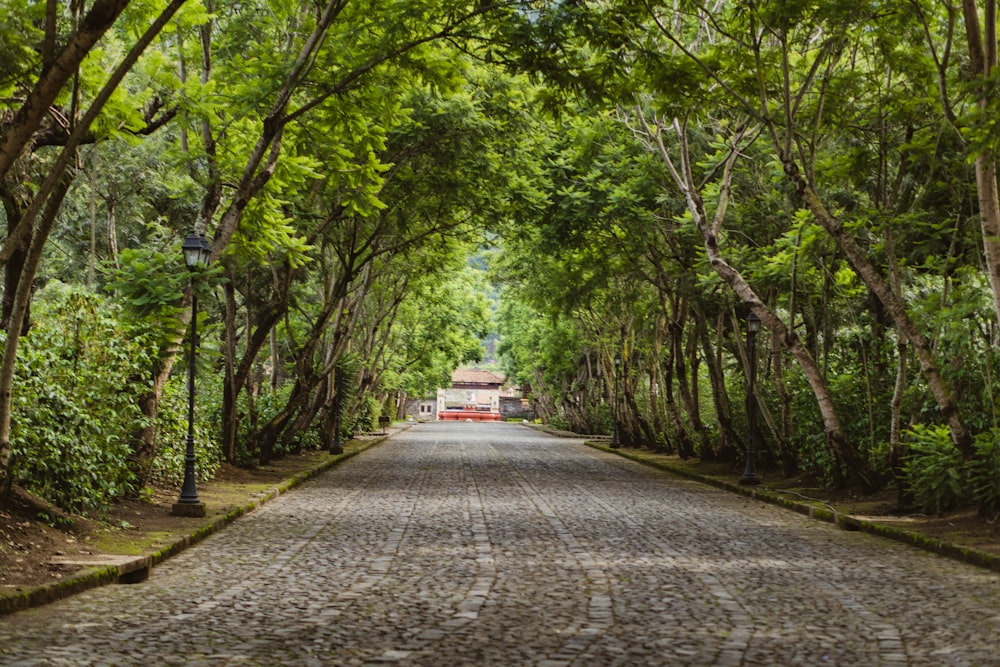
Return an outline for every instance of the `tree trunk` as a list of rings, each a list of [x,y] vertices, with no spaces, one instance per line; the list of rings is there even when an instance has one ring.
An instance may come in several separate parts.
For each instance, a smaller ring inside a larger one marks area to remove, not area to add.
[[[779,451],[783,472],[786,478],[794,476],[798,472],[799,466],[797,452],[791,447],[790,442],[792,435],[792,402],[793,398],[785,382],[785,369],[783,349],[772,333],[772,372],[775,386],[780,406],[780,430]]]
[[[48,200],[38,230],[34,235],[25,258],[25,263],[17,284],[8,324],[7,336],[0,359],[0,489],[10,489],[11,439],[11,423],[13,407],[12,401],[17,349],[21,334],[26,320],[32,294],[32,286],[45,244],[71,180],[67,177],[62,179]]]
[[[294,386],[289,399],[281,410],[266,424],[250,436],[248,446],[249,451],[257,453],[257,457],[259,465],[265,465],[273,461],[275,445],[285,429],[298,412],[304,400],[308,397],[310,388],[304,386],[301,381],[297,381]]]
[[[237,385],[235,369],[236,361],[236,314],[235,289],[232,279],[225,281],[224,287],[225,309],[223,335],[224,365],[223,396],[221,421],[222,431],[221,439],[223,456],[228,463],[232,464],[236,462],[237,435],[238,429],[238,395],[241,388]]]
[[[119,255],[117,236],[116,223],[115,202],[109,198],[106,203],[107,205],[107,234],[108,258],[115,267],[119,269],[118,253]]]
[[[682,459],[688,459],[695,455],[694,444],[685,425],[673,391],[674,383],[672,379],[665,384],[664,389],[668,410],[675,431],[678,451]],[[683,351],[683,327],[678,319],[674,319],[670,327],[670,344],[671,350],[670,357],[672,365],[671,377],[676,374],[677,384],[686,386],[685,371],[685,357]],[[684,308],[679,308],[682,319]]]
[[[844,434],[835,404],[819,367],[793,331],[787,329],[779,318],[764,305],[738,272],[718,256],[710,260],[717,272],[755,312],[769,331],[782,342],[796,360],[812,390],[821,414],[826,430],[827,444],[835,460],[846,467],[849,474],[855,478],[867,492],[878,488],[877,481],[868,464]],[[715,246],[714,238],[706,241],[706,246]],[[717,254],[717,249],[709,255]]]
[[[723,166],[717,206],[714,217],[710,222],[700,193],[694,182],[685,128],[677,118],[672,123],[680,145],[681,168],[676,168],[663,140],[663,132],[653,132],[640,113],[640,119],[679,189],[685,198],[688,210],[701,234],[708,259],[713,269],[744,303],[748,305],[761,320],[762,324],[777,337],[797,361],[812,389],[825,426],[828,446],[835,460],[846,468],[865,490],[877,489],[876,480],[869,466],[852,443],[845,436],[832,396],[816,363],[793,331],[786,328],[780,318],[766,306],[738,271],[725,260],[718,243],[718,235],[725,217],[733,171],[743,133],[731,137],[732,147]]]
[[[130,470],[134,474],[139,485],[143,485],[148,477],[151,463],[156,453],[157,445],[157,429],[156,425],[159,404],[166,384],[169,379],[174,363],[175,356],[171,355],[166,358],[162,358],[152,373],[149,389],[143,396],[139,397],[137,404],[145,419],[145,425],[135,434]],[[182,319],[188,323],[190,315]]]
[[[697,454],[702,461],[710,461],[713,457],[711,443],[700,414],[698,378],[699,360],[697,350],[697,337],[694,333],[687,337],[684,354],[678,355],[677,372],[678,390],[689,421],[697,439]],[[687,377],[690,370],[690,383]]]
[[[318,384],[311,399],[304,408],[300,410],[294,421],[288,427],[285,434],[286,439],[293,439],[312,425],[320,413],[325,410],[329,411],[332,404],[331,377],[327,374]]]
[[[978,80],[981,86],[978,95],[978,108],[985,113],[989,111],[993,94],[992,73],[997,65],[997,0],[984,0],[984,21],[980,24],[978,4],[975,0],[961,0],[969,51],[969,67],[971,76]],[[975,159],[978,198],[987,273],[993,294],[995,314],[1000,323],[1000,197],[998,193],[996,157],[992,149],[984,149]]]
[[[927,339],[911,319],[902,300],[897,298],[887,281],[870,261],[855,239],[834,216],[829,213],[815,192],[806,181],[792,156],[783,154],[781,157],[787,177],[814,216],[835,241],[859,277],[864,281],[870,292],[878,298],[892,319],[898,333],[910,344],[917,356],[924,377],[934,397],[943,420],[949,427],[951,438],[956,448],[968,459],[974,455],[971,435],[962,419],[950,388],[941,374]]]
[[[25,205],[20,196],[6,191],[3,196],[4,207],[8,224],[8,237],[20,236],[19,242],[13,245],[11,255],[4,267],[4,288],[2,306],[2,314],[0,314],[0,328],[7,332],[9,328],[19,281],[23,273],[31,237],[21,234],[16,234],[17,227],[23,223],[23,213]],[[20,335],[25,335],[30,325],[30,314],[26,313],[21,324]]]
[[[649,380],[649,392],[654,432],[662,434],[665,439],[669,439],[662,415],[661,408],[661,402],[666,403],[657,387],[664,386],[670,381],[662,381],[661,376],[662,341],[664,334],[664,316],[660,316],[657,322],[654,340],[652,344],[651,356],[652,362],[649,366],[648,372]],[[665,360],[664,365],[669,364],[670,360]]]
[[[907,381],[907,365],[908,351],[904,342],[899,342],[897,346],[898,360],[894,389],[890,404],[890,436],[888,465],[898,490],[897,501],[897,506],[901,508],[905,505],[907,493],[903,465],[905,458],[905,453],[901,437],[901,409]]]
[[[702,350],[707,366],[716,416],[718,422],[720,441],[718,450],[715,455],[716,460],[722,462],[736,461],[738,449],[745,449],[745,443],[733,426],[732,409],[726,386],[723,364],[724,315],[721,310],[715,326],[716,340],[711,340],[709,336],[710,330],[700,314],[702,321],[699,326]]]

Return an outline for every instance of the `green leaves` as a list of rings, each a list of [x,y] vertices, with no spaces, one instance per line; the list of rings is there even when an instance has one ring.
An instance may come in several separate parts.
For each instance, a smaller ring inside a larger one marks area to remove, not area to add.
[[[904,466],[908,487],[918,505],[927,511],[937,514],[956,507],[970,499],[967,473],[961,456],[951,443],[947,427],[938,425],[918,425],[910,428],[909,435],[914,439],[910,445],[910,453]]]
[[[11,0],[0,4],[0,25],[5,26],[0,32],[0,99],[10,99],[17,87],[22,84],[28,72],[37,65],[38,55],[35,49],[35,44],[42,39],[42,32],[38,26],[42,24],[42,17],[44,13],[44,3],[32,2],[25,0]]]
[[[16,464],[15,475],[23,485],[68,511],[101,511],[109,503],[133,489],[129,463],[132,451],[129,436],[145,423],[134,399],[147,389],[144,379],[149,375],[151,345],[141,329],[118,321],[115,307],[77,289],[53,282],[37,295],[34,308],[37,323],[23,340],[16,379],[15,414],[12,435]]]
[[[127,249],[122,250],[119,268],[109,267],[110,278],[108,288],[116,293],[126,307],[126,314],[143,327],[156,344],[156,350],[171,349],[183,333],[183,327],[178,319],[183,291],[190,281],[190,274],[181,264],[181,258],[177,255],[168,255],[156,249]]]
[[[918,506],[927,511],[936,514],[975,502],[983,514],[1000,513],[1000,429],[994,428],[976,435],[974,446],[975,456],[970,460],[963,460],[950,441],[947,427],[933,425],[918,425],[907,431],[912,440],[908,457],[904,466],[909,490]]]
[[[977,435],[975,441],[976,457],[967,464],[970,490],[973,498],[980,504],[980,514],[990,514],[994,516],[1000,511],[1000,429],[994,428]]]

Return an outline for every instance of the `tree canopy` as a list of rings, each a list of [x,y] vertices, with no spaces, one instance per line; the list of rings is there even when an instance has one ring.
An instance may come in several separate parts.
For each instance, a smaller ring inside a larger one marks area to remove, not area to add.
[[[530,392],[543,419],[586,433],[617,433],[626,444],[726,462],[742,459],[752,438],[767,465],[788,475],[814,470],[830,483],[912,489],[928,508],[972,500],[998,510],[996,353],[1000,306],[1000,198],[997,194],[994,73],[997,57],[995,0],[759,3],[509,2],[278,2],[93,0],[89,3],[7,3],[0,11],[0,194],[6,226],[0,376],[0,487],[18,483],[66,507],[83,512],[178,474],[188,322],[199,318],[199,470],[207,476],[219,462],[255,463],[365,428],[445,383],[456,365],[478,362],[486,335],[498,330],[500,362],[511,381]],[[212,268],[189,276],[180,262],[179,242],[191,229],[211,240]],[[765,326],[750,355],[744,320],[752,312]],[[744,401],[752,359],[760,359],[754,395]],[[487,276],[470,257],[487,257]]]

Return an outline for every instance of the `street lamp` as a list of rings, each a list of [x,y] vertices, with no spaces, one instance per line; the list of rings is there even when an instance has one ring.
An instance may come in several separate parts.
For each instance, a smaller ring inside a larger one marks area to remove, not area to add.
[[[194,288],[194,272],[208,264],[211,251],[205,235],[192,231],[185,238],[182,247],[185,264],[191,274],[192,298],[191,330],[190,335],[190,353],[188,369],[188,426],[183,483],[179,499],[172,507],[172,514],[189,517],[201,517],[205,515],[205,505],[199,500],[195,480],[194,422],[197,333],[197,293]]]
[[[611,444],[611,448],[616,449],[620,448],[618,419],[619,413],[619,379],[622,360],[620,352],[616,352],[614,359],[614,390],[612,415],[613,425],[613,431]]]
[[[760,478],[756,475],[754,456],[755,458],[754,438],[755,428],[754,391],[756,371],[756,334],[761,330],[761,322],[758,316],[751,310],[746,317],[747,338],[748,371],[746,404],[748,427],[748,437],[745,469],[739,483],[743,485],[756,485],[760,483]]]

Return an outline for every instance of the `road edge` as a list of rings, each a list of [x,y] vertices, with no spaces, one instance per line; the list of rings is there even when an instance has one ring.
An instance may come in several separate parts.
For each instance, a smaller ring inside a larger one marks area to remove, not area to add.
[[[332,455],[314,466],[295,474],[244,504],[222,515],[192,526],[188,533],[154,552],[128,558],[108,556],[115,563],[86,568],[52,583],[0,592],[0,617],[67,598],[84,591],[113,583],[139,583],[147,579],[152,568],[229,525],[242,516],[248,514],[312,478],[376,446],[410,426],[409,421],[389,427],[384,434],[363,441],[358,446],[343,454]]]
[[[904,543],[938,555],[1000,573],[1000,556],[925,535],[921,533],[840,512],[828,505],[809,504],[783,496],[780,491],[761,486],[744,486],[669,465],[661,460],[653,460],[637,452],[614,449],[600,441],[592,440],[578,434],[571,434],[574,438],[583,440],[585,445],[595,449],[616,455],[674,475],[790,510],[816,520],[832,524],[849,531],[858,531]],[[554,435],[567,437],[571,435],[556,431],[547,431]]]

